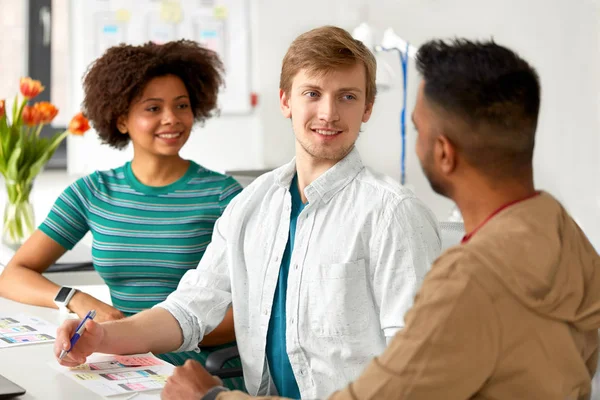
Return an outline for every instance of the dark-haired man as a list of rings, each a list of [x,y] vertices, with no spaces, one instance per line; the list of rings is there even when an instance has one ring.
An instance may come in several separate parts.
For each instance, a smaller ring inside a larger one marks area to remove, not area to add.
[[[546,400],[587,399],[598,356],[598,329],[600,325],[600,258],[578,226],[552,195],[534,189],[532,159],[540,99],[539,79],[534,69],[512,51],[494,43],[457,40],[450,43],[432,40],[420,48],[417,58],[418,69],[423,76],[413,116],[418,133],[417,152],[426,175],[435,191],[454,200],[463,214],[467,233],[462,245],[450,249],[435,262],[407,315],[405,328],[398,332],[383,354],[373,360],[360,377],[343,390],[332,394],[331,399],[434,399],[455,400],[478,399],[542,399]],[[246,397],[239,392],[219,393],[214,379],[199,367],[189,364],[178,369],[165,389],[165,398],[203,398],[233,399]]]

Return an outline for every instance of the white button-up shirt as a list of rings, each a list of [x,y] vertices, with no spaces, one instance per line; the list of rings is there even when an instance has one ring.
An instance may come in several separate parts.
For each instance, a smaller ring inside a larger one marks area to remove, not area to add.
[[[403,319],[424,276],[440,251],[441,245],[436,219],[430,210],[410,191],[389,178],[365,168],[355,148],[343,159],[304,189],[308,203],[297,219],[295,243],[291,257],[287,287],[286,314],[286,343],[288,355],[302,398],[319,398],[339,389],[358,376],[370,360],[384,350],[386,343],[404,324]],[[184,342],[178,351],[194,350],[202,338],[221,322],[229,306],[233,304],[236,338],[243,365],[246,386],[250,394],[276,394],[274,386],[270,380],[265,353],[267,334],[281,262],[289,235],[291,202],[290,185],[296,171],[295,160],[260,177],[233,199],[215,226],[212,241],[197,268],[186,273],[175,291],[160,305],[172,313],[182,328]]]

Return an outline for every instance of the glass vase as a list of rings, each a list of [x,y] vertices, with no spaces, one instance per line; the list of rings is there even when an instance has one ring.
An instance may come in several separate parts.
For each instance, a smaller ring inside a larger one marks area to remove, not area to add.
[[[18,249],[29,237],[35,229],[35,220],[34,211],[29,199],[31,191],[33,185],[18,182],[8,183],[7,181],[6,186],[8,197],[3,216],[2,235],[2,243],[14,250]]]

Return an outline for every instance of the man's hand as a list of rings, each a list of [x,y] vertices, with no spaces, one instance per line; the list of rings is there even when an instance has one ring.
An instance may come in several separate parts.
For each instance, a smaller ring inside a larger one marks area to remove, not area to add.
[[[177,367],[172,375],[168,378],[165,386],[161,394],[161,400],[200,400],[206,393],[210,389],[223,383],[218,378],[214,377],[197,361],[188,359],[183,366]]]
[[[57,330],[57,336],[54,345],[54,352],[58,362],[62,365],[72,367],[85,363],[87,357],[97,351],[104,337],[105,332],[103,327],[92,320],[88,320],[85,326],[85,330],[80,338],[75,345],[61,361],[59,358],[61,351],[70,349],[70,340],[81,320],[70,320],[65,321]]]

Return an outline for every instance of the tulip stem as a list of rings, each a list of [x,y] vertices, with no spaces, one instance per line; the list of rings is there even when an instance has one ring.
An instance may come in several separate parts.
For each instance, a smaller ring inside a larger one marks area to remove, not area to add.
[[[35,135],[37,137],[39,137],[41,131],[43,127],[43,124],[39,124],[36,130]]]
[[[21,119],[22,113],[24,108],[27,103],[27,98],[24,98],[18,110],[18,112],[13,123],[15,123],[15,121],[19,121]],[[15,98],[15,101],[17,101],[17,98]]]

